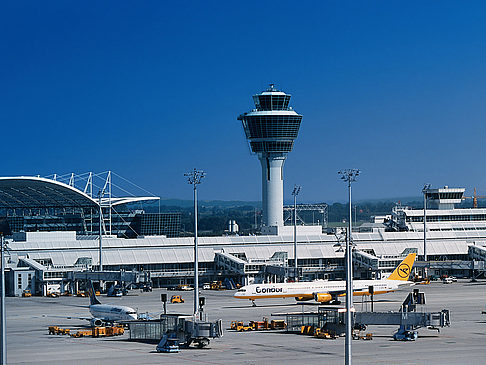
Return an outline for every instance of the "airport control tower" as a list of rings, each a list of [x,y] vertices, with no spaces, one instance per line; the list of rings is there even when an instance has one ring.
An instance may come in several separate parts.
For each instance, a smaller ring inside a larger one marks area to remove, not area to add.
[[[292,150],[294,141],[297,137],[301,122],[302,116],[296,113],[289,105],[291,95],[278,90],[271,84],[269,88],[261,93],[253,96],[255,109],[238,117],[242,122],[247,139],[253,153],[257,154],[262,166],[262,202],[263,208],[262,227],[283,227],[283,165],[288,153]]]

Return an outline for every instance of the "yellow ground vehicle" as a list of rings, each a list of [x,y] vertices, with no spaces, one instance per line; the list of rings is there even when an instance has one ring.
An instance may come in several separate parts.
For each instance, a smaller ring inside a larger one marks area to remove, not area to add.
[[[184,303],[184,298],[183,300],[182,296],[178,295],[173,295],[170,300],[170,303]]]
[[[194,289],[190,286],[191,285],[186,284],[181,284],[177,286],[176,290],[185,291],[189,291]]]
[[[412,281],[418,285],[422,284],[425,285],[430,284],[430,278],[426,278],[419,276],[414,276],[412,280]]]
[[[24,290],[22,294],[22,297],[31,297],[32,295],[30,290]]]
[[[251,326],[245,326],[243,322],[244,321],[233,321],[232,320],[230,329],[240,332],[245,331],[249,331],[253,330],[253,327]]]
[[[316,328],[314,331],[314,336],[318,338],[327,339],[335,339],[336,337],[334,334],[326,330],[322,330],[321,328]]]
[[[263,318],[263,321],[250,321],[249,326],[251,326],[253,330],[266,330],[270,329],[270,323],[268,322],[268,318]]]
[[[210,285],[210,289],[213,290],[224,290],[224,288],[221,281],[213,281]]]
[[[62,328],[61,328],[57,326],[50,326],[49,329],[49,334],[52,335],[70,335],[70,329]]]
[[[61,328],[57,326],[52,326],[48,327],[50,335],[69,335],[72,337],[106,337],[124,335],[124,328],[119,326],[97,327],[91,327],[93,328],[79,330],[71,333],[71,329],[65,328]]]
[[[271,329],[274,330],[279,330],[284,329],[286,328],[286,324],[284,320],[272,320],[271,323]]]

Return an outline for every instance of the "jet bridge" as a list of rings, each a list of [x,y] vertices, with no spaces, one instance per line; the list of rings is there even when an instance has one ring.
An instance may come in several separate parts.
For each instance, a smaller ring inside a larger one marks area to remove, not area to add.
[[[413,332],[416,334],[415,330],[419,328],[424,327],[431,329],[438,329],[450,326],[450,315],[449,310],[445,309],[437,312],[417,312],[417,307],[425,304],[425,295],[415,288],[407,297],[401,306],[398,312],[353,312],[353,328],[360,328],[371,325],[384,325],[399,326],[399,332]],[[345,331],[345,308],[340,307],[320,306],[317,312],[303,312],[281,313],[271,314],[274,316],[286,316],[287,332],[300,332],[301,326],[311,326],[332,332],[337,335],[344,335]]]
[[[450,314],[448,310],[443,310],[439,312],[428,313],[414,312],[359,312],[355,314],[355,324],[363,324],[367,326],[372,325],[388,325],[407,326],[417,328],[425,327],[430,328],[440,328],[450,326]]]
[[[401,306],[399,312],[363,312],[355,313],[354,318],[355,327],[362,325],[368,326],[371,325],[396,325],[400,327],[398,333],[415,331],[415,339],[416,337],[416,329],[423,327],[440,330],[438,329],[450,326],[450,310],[444,309],[439,312],[417,312],[417,306],[421,305],[425,305],[425,294],[420,292],[419,289],[414,289],[407,297]]]

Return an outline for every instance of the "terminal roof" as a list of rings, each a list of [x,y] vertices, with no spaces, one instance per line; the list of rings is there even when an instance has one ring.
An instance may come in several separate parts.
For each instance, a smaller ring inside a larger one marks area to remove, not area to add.
[[[22,208],[26,209],[43,208],[84,207],[94,207],[98,206],[97,202],[88,195],[76,188],[58,181],[40,177],[28,177],[23,176],[19,177],[0,177],[0,209],[14,209]]]
[[[0,209],[17,209],[62,208],[82,208],[99,207],[98,198],[93,198],[77,188],[55,180],[39,177],[22,177],[0,177]],[[159,197],[151,196],[153,197],[122,197],[102,198],[101,203],[102,207],[114,206],[147,201],[159,200]]]

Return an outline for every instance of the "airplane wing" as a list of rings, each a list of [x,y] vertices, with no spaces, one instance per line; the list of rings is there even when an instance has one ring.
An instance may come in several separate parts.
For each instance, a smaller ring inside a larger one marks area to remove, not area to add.
[[[142,312],[138,313],[138,319],[144,320],[148,320],[159,319],[161,314],[165,313],[162,311],[159,312]]]
[[[339,296],[345,296],[346,294],[346,290],[340,290],[332,291],[333,290],[329,291],[329,294]],[[360,291],[367,290],[368,288],[368,286],[363,287],[353,288],[353,293],[358,292],[362,292]]]
[[[48,315],[42,315],[42,317],[56,318],[69,319],[69,320],[76,319],[91,321],[93,319],[92,315],[91,317],[82,317],[70,316],[66,316]]]

